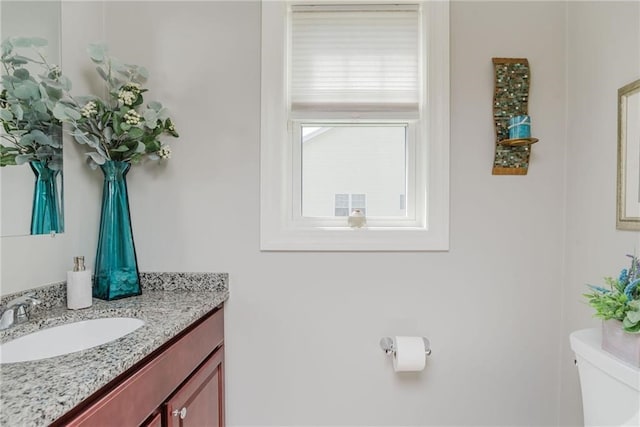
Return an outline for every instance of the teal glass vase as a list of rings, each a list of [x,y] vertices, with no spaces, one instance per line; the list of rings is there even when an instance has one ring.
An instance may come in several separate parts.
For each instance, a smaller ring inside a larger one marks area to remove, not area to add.
[[[41,161],[32,161],[28,163],[35,175],[35,181],[33,197],[31,223],[30,231],[32,235],[56,233],[62,233],[64,225],[63,222],[62,204],[58,189],[58,177],[60,174],[60,170],[54,170],[49,168],[45,162]]]
[[[126,179],[126,175],[131,165],[127,162],[111,161],[107,160],[101,167],[104,177],[100,226],[96,259],[94,270],[93,296],[105,300],[113,300],[141,294],[139,275],[131,222]]]

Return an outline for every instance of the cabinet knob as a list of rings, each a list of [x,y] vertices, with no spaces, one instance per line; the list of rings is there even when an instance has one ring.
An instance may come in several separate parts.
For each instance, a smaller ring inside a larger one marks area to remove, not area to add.
[[[187,409],[188,408],[184,407],[180,410],[175,409],[172,413],[173,416],[179,416],[181,420],[182,419],[186,419],[185,418],[187,414]]]

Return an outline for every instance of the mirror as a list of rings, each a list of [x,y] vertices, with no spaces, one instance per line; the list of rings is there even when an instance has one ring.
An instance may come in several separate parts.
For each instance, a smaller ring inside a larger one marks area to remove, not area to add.
[[[17,236],[22,235],[59,233],[64,230],[62,160],[62,129],[57,122],[49,120],[40,114],[41,120],[27,120],[28,110],[21,108],[22,119],[18,119],[16,110],[9,109],[12,113],[3,117],[8,120],[13,113],[17,124],[13,132],[18,138],[13,141],[23,141],[33,150],[30,156],[16,157],[15,164],[0,167],[0,236]],[[57,1],[0,1],[0,35],[3,42],[10,37],[23,37],[35,39],[35,46],[28,46],[23,43],[16,43],[13,53],[35,59],[41,53],[49,65],[59,65],[61,61],[61,3]],[[36,63],[20,64],[19,61],[12,64],[23,69],[21,77],[26,76],[24,69],[37,83],[40,79],[37,75],[49,74],[44,66]],[[13,152],[3,148],[3,164],[8,162],[13,163],[12,156],[19,154],[10,138],[5,138],[13,133],[0,128],[2,134],[2,146],[13,147]],[[38,86],[32,86],[36,89],[31,95],[20,93],[17,98],[35,100],[39,99]],[[4,60],[2,66],[2,75],[13,74],[16,70],[8,68]],[[20,130],[25,126],[29,127],[29,140],[24,139],[25,133],[21,135]],[[3,92],[7,100],[12,95]],[[2,89],[7,89],[3,82]],[[13,102],[20,102],[14,97]]]
[[[617,192],[617,229],[628,230],[640,230],[640,79],[619,89],[618,94],[618,169]]]

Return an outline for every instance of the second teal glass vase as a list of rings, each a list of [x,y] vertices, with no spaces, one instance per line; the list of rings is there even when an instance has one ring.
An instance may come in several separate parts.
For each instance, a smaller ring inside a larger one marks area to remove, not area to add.
[[[111,300],[133,296],[141,294],[139,275],[131,222],[126,179],[126,175],[131,166],[129,162],[107,161],[101,166],[104,178],[100,227],[97,252],[94,273],[93,296],[105,300]]]
[[[28,163],[35,175],[35,181],[32,208],[31,225],[31,235],[57,233],[63,232],[63,218],[61,200],[58,189],[58,176],[61,174],[59,170],[50,169],[45,161],[32,161]]]

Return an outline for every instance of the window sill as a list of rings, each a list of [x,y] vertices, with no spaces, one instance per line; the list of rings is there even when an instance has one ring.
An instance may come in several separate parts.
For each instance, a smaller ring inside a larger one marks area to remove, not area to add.
[[[281,230],[271,235],[263,231],[261,243],[261,250],[266,251],[447,251],[449,247],[449,237],[446,228],[439,232],[417,227],[369,227],[356,229],[348,227],[317,227],[317,228]]]

